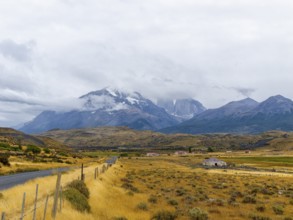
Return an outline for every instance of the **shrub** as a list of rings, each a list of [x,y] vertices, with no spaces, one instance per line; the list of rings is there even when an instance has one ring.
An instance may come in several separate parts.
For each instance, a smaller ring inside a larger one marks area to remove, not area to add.
[[[182,188],[178,189],[176,191],[176,196],[181,196],[185,194],[186,192],[186,190]]]
[[[264,216],[252,215],[249,217],[253,220],[271,220],[271,218]]]
[[[60,156],[67,157],[68,155],[68,154],[64,152],[60,152],[58,153]]]
[[[148,198],[148,202],[153,203],[153,204],[157,203],[157,197],[153,195],[150,195],[149,200]]]
[[[9,144],[5,143],[0,143],[0,148],[7,150],[10,150],[11,148]]]
[[[158,212],[152,216],[151,220],[175,220],[177,218],[176,214],[173,213],[169,211],[163,210]]]
[[[41,150],[39,147],[32,145],[28,145],[26,151],[27,152],[32,152],[34,154],[38,154],[42,151]]]
[[[168,205],[169,204],[174,206],[179,204],[178,203],[176,200],[172,199],[168,201]]]
[[[128,182],[126,182],[122,184],[122,187],[133,192],[138,192],[139,190],[134,186],[130,183]]]
[[[147,204],[143,202],[139,203],[136,207],[141,210],[146,211],[148,210]]]
[[[0,195],[0,200],[4,198],[4,196],[1,192]]]
[[[263,205],[258,205],[260,206],[256,206],[256,210],[260,212],[264,212],[265,210],[265,206]]]
[[[86,197],[76,189],[72,188],[68,188],[68,189],[64,191],[64,197],[70,202],[73,207],[74,208],[79,211],[84,212],[89,212],[90,210],[90,206],[88,202]]]
[[[43,149],[46,154],[49,154],[51,152],[49,148],[45,148]]]
[[[190,209],[189,211],[189,215],[191,220],[208,220],[208,215],[204,210],[200,210],[202,209],[195,207],[197,208]]]
[[[118,217],[114,217],[113,220],[128,220],[126,217],[122,216]]]
[[[282,215],[284,212],[283,207],[280,205],[274,205],[272,208],[275,214],[280,215]]]
[[[244,203],[248,203],[255,204],[256,202],[256,201],[255,197],[251,196],[245,196],[242,201]]]
[[[9,159],[10,155],[6,154],[0,154],[0,163],[1,163],[5,166],[10,166]]]
[[[77,190],[87,198],[89,198],[89,194],[90,194],[88,189],[86,185],[83,181],[79,180],[75,180],[68,184],[68,187],[73,188]]]

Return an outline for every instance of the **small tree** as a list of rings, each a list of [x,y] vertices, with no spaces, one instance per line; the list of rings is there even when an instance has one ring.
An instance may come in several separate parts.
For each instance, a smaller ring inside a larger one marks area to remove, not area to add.
[[[10,155],[6,154],[0,154],[0,163],[1,163],[5,166],[10,166],[9,159]]]
[[[207,151],[210,152],[214,152],[214,149],[212,147],[208,147]]]
[[[27,152],[32,152],[34,154],[38,154],[42,151],[41,150],[39,147],[32,145],[28,145],[26,151]]]
[[[189,153],[192,153],[192,147],[189,147],[188,149]]]
[[[19,149],[22,150],[22,141],[23,137],[22,136],[18,136],[17,139],[17,144]]]

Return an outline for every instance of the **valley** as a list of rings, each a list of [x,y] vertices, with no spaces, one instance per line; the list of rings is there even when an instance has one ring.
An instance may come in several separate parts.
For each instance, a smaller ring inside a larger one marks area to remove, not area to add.
[[[293,132],[270,131],[256,135],[238,134],[204,134],[200,135],[180,134],[165,134],[152,131],[139,131],[124,127],[99,127],[95,128],[64,130],[56,129],[35,135],[30,135],[8,128],[2,128],[0,133],[2,158],[6,156],[6,162],[2,159],[0,171],[2,175],[55,168],[66,167],[70,168],[62,176],[61,180],[62,192],[59,196],[64,195],[61,205],[56,214],[56,219],[73,219],[90,220],[94,219],[111,220],[137,220],[208,219],[215,220],[219,219],[252,220],[258,219],[275,220],[292,219],[293,195]],[[26,182],[8,189],[0,190],[0,212],[5,213],[6,219],[16,219],[21,213],[21,203],[24,191],[26,192],[25,219],[33,218],[34,194],[37,183],[39,188],[38,207],[35,214],[37,219],[42,219],[46,208],[45,219],[53,219],[51,213],[53,206],[56,176],[57,172],[49,176],[32,179]],[[214,158],[225,163],[224,168],[217,165],[204,166],[203,161],[209,158]],[[80,183],[89,190],[89,197],[85,198],[76,191],[73,187],[80,190]],[[120,157],[115,164],[108,165],[106,161],[113,156]],[[84,181],[81,181],[81,167],[83,163],[83,175]]]
[[[245,154],[237,151],[238,156],[219,154],[178,156],[172,155],[162,155],[158,157],[122,157],[104,173],[99,173],[98,178],[94,179],[94,171],[97,166],[101,169],[103,161],[90,162],[85,168],[85,183],[89,189],[89,198],[90,212],[77,212],[67,199],[64,200],[62,211],[58,211],[56,219],[70,219],[74,218],[85,219],[101,219],[105,220],[122,219],[136,220],[141,219],[213,219],[235,219],[239,220],[252,219],[267,219],[278,220],[289,219],[293,216],[292,207],[293,191],[292,187],[293,181],[293,156],[272,156],[267,160],[259,160],[260,154],[246,156],[247,161],[238,155]],[[57,176],[53,176],[34,180],[18,187],[2,191],[2,198],[0,202],[1,210],[5,209],[11,219],[20,212],[20,202],[13,205],[15,200],[21,201],[22,192],[26,190],[28,197],[28,207],[33,205],[34,186],[38,183],[40,187],[40,202],[42,206],[37,212],[37,219],[43,215],[43,205],[46,194],[52,192],[53,187],[43,189],[44,183],[49,181],[53,183]],[[274,171],[246,171],[222,168],[204,168],[196,167],[207,157],[216,157],[225,161],[234,163],[238,166],[252,166],[256,168],[271,167],[272,157],[278,161],[277,167],[292,172],[287,174],[282,172]],[[79,169],[62,174],[62,185],[64,190],[68,188],[68,183],[79,176]],[[49,212],[46,219],[52,219]],[[12,216],[11,210],[19,210],[15,212]],[[52,199],[48,205],[52,206]]]

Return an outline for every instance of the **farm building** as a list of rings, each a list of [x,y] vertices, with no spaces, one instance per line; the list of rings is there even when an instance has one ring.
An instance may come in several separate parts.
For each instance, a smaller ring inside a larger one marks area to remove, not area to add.
[[[211,166],[220,167],[227,166],[227,163],[216,158],[210,158],[205,160],[201,163],[205,166]]]
[[[145,155],[149,157],[160,156],[160,154],[152,152],[148,153]]]
[[[186,155],[189,154],[185,151],[177,151],[176,150],[175,155]]]

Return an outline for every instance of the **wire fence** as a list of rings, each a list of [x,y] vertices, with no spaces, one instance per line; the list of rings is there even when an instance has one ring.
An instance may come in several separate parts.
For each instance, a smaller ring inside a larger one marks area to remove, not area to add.
[[[43,198],[38,198],[39,188],[38,183],[36,186],[35,197],[33,206],[29,207],[26,207],[26,192],[24,192],[22,201],[21,212],[14,212],[13,215],[14,217],[9,216],[6,212],[2,212],[1,216],[1,220],[23,220],[29,217],[33,220],[37,220],[37,212],[39,213],[38,218],[42,220],[46,220],[48,216],[47,214],[49,210],[50,205],[52,205],[51,210],[51,219],[56,219],[58,212],[61,213],[64,206],[63,189],[61,185],[61,178],[62,174],[57,172],[56,188],[55,186],[54,195],[46,195],[45,199]],[[115,164],[118,158],[116,157],[112,157],[104,164],[100,167],[96,167],[94,170],[93,178],[96,180],[99,174],[106,172],[108,168]],[[85,180],[85,175],[83,172],[83,164],[81,170],[81,176],[76,179]],[[41,218],[39,217],[41,211],[42,213]],[[19,217],[16,217],[18,213]]]

